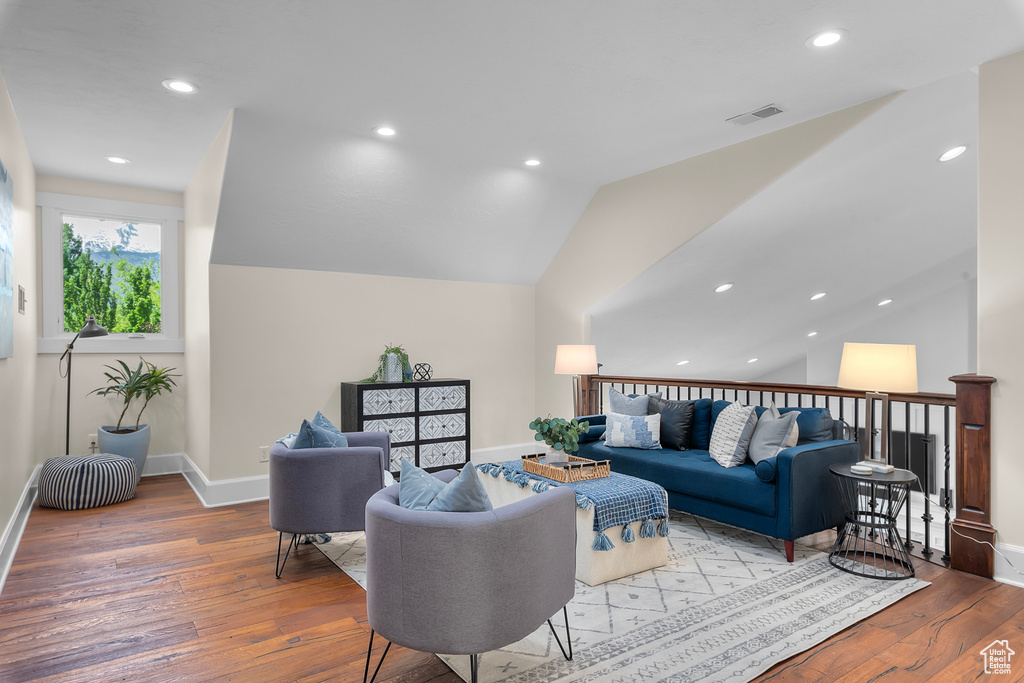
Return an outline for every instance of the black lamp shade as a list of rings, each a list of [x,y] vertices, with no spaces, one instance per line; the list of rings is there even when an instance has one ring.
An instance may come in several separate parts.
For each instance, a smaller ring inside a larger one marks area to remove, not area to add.
[[[77,336],[80,338],[86,338],[104,336],[108,336],[108,331],[98,324],[97,324],[93,315],[88,315],[87,318],[86,324],[82,327]]]

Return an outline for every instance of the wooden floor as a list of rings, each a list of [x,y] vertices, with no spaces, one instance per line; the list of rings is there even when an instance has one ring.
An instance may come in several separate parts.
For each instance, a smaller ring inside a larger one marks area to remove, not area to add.
[[[312,546],[304,546],[290,559],[282,580],[273,578],[278,536],[269,529],[266,501],[205,510],[180,475],[144,478],[133,501],[76,513],[34,508],[0,601],[0,681],[290,681],[361,681],[368,633],[364,591]],[[979,650],[994,640],[1008,640],[1017,655],[1012,675],[991,677],[999,682],[1024,680],[1024,590],[922,563],[918,565],[919,576],[933,584],[771,670],[758,681],[951,681],[986,680]],[[455,683],[460,680],[436,656],[392,647],[378,681]],[[813,539],[827,545],[827,533]]]

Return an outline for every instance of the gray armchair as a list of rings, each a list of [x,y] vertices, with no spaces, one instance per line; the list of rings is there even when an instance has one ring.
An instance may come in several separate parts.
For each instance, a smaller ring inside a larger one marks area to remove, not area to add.
[[[345,448],[317,448],[292,450],[277,442],[271,447],[269,462],[270,494],[270,525],[279,535],[276,575],[279,579],[289,555],[301,535],[362,530],[364,526],[366,503],[373,494],[384,487],[384,474],[390,461],[389,434],[381,432],[346,432],[349,446]],[[292,535],[282,562],[281,545],[284,532]]]
[[[557,486],[528,499],[486,512],[458,513],[409,510],[398,505],[400,484],[377,492],[366,505],[367,610],[371,631],[363,683],[368,675],[374,632],[390,641],[373,674],[374,680],[392,643],[424,652],[471,655],[471,680],[476,683],[479,655],[520,640],[547,622],[565,659],[572,660],[571,640],[567,653],[549,619],[561,608],[566,621],[566,638],[570,639],[566,606],[575,594],[576,501],[573,490]],[[453,480],[457,473],[449,469],[433,475],[445,481]]]

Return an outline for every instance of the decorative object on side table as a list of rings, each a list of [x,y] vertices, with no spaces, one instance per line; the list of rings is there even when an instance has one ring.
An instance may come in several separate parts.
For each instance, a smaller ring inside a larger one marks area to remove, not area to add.
[[[412,370],[407,351],[400,345],[388,345],[378,359],[378,365],[375,373],[361,382],[368,383],[381,381],[395,383],[412,381]]]
[[[846,342],[844,346],[837,387],[866,390],[865,421],[865,437],[866,459],[882,464],[888,463],[888,393],[916,393],[918,389],[916,355],[916,347],[912,345],[852,343]],[[875,459],[873,445],[876,431],[873,427],[874,403],[877,399],[881,404],[881,420],[879,458]]]
[[[574,418],[570,421],[560,418],[554,418],[549,415],[547,418],[537,418],[529,424],[530,428],[536,432],[535,440],[544,442],[557,451],[562,451],[569,455],[579,450],[579,436],[589,430],[589,423],[585,421],[581,423]]]
[[[834,566],[849,573],[865,577],[891,580],[911,578],[915,575],[915,568],[897,529],[898,515],[918,477],[910,471],[898,469],[888,473],[874,471],[867,475],[854,473],[851,465],[830,465],[830,470],[843,501],[845,512],[845,524],[841,527],[829,556],[829,562]]]
[[[432,368],[430,364],[426,363],[417,363],[414,368],[413,377],[414,381],[429,381],[432,377]]]
[[[66,428],[66,455],[70,455],[70,412],[71,390],[71,372],[72,354],[75,342],[80,338],[88,338],[108,335],[108,330],[97,324],[94,315],[88,315],[85,324],[66,347],[66,351],[62,355],[59,362],[67,358],[67,367],[66,371],[67,385]]]
[[[554,374],[567,374],[573,376],[573,406],[574,416],[579,416],[581,412],[581,390],[580,375],[598,374],[598,364],[596,358],[596,347],[592,345],[557,345]]]
[[[117,360],[119,367],[105,366],[111,372],[106,372],[107,385],[89,392],[101,395],[115,395],[121,397],[124,406],[115,426],[106,425],[98,428],[98,444],[100,452],[118,455],[134,460],[136,467],[136,484],[141,476],[147,457],[151,434],[148,424],[141,424],[141,416],[151,400],[165,392],[171,393],[176,385],[174,378],[182,375],[172,373],[176,368],[159,367],[141,358],[139,364],[133,371],[124,361]],[[122,427],[122,422],[134,399],[142,399],[143,403],[138,413],[135,427]]]

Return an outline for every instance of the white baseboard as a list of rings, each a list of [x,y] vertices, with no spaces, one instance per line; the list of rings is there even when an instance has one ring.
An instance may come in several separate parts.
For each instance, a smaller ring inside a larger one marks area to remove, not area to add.
[[[471,455],[471,462],[478,464],[496,462],[501,462],[513,459],[516,459],[525,454],[540,452],[538,449],[547,449],[546,445],[540,442],[532,441],[531,442],[479,449],[472,450]]]
[[[34,469],[27,482],[17,505],[0,541],[0,591],[1,593],[13,561],[21,538],[27,523],[30,511],[36,500],[39,478],[42,465],[37,465]]]
[[[269,475],[263,475],[210,482],[202,472],[185,454],[181,454],[182,462],[181,472],[198,497],[205,507],[216,507],[267,499],[269,495]]]
[[[183,461],[186,457],[184,453],[170,453],[172,454],[151,455],[147,457],[142,474],[143,477],[164,475],[171,474],[179,474],[183,472]]]
[[[994,573],[995,580],[1024,588],[1024,547],[1001,543],[996,543],[995,547],[998,552],[995,554]],[[1016,572],[1009,563],[1013,563],[1017,570]]]

